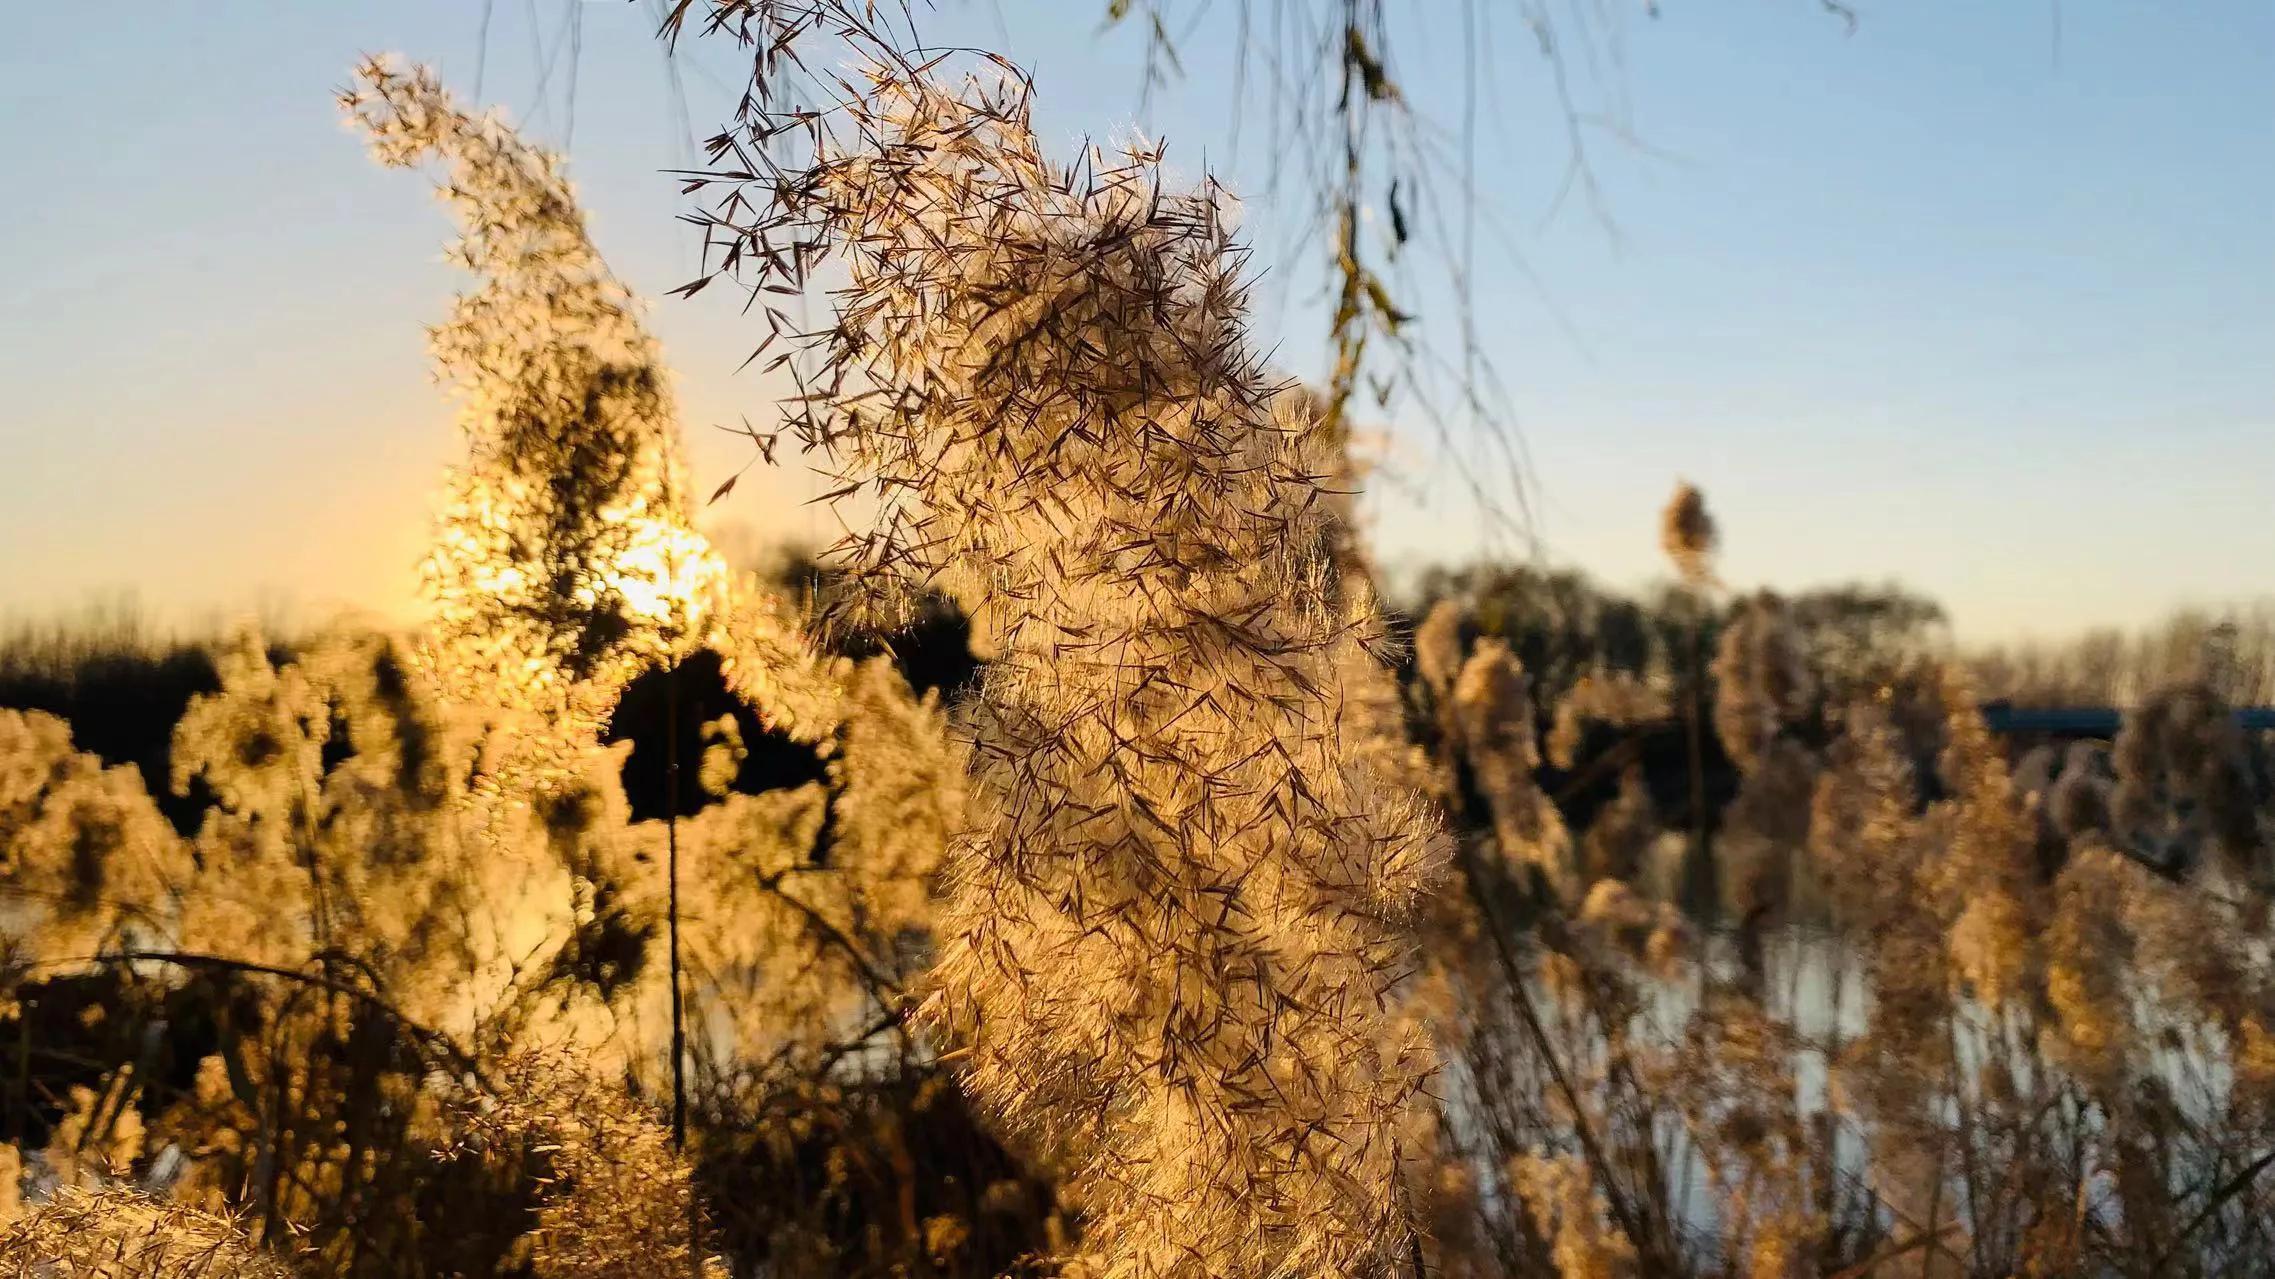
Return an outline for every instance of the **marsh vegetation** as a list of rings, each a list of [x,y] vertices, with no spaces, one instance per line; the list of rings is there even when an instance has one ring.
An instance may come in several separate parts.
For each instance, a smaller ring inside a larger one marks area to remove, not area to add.
[[[2275,827],[2268,737],[2233,714],[2275,694],[2275,625],[2265,613],[2181,620],[2155,636],[2004,653],[1956,647],[1933,603],[1887,587],[1782,596],[1724,581],[1708,495],[1678,485],[1663,522],[1667,586],[1639,600],[1524,563],[1437,570],[1383,593],[1356,514],[1348,390],[1308,391],[1268,368],[1248,324],[1241,251],[1215,187],[1170,188],[1152,151],[1047,155],[1016,71],[915,56],[848,5],[682,4],[677,34],[750,49],[758,85],[690,185],[718,286],[749,289],[758,351],[797,378],[782,436],[833,475],[849,535],[787,575],[735,570],[700,531],[663,354],[592,242],[557,160],[406,62],[362,65],[341,105],[380,161],[438,181],[472,282],[431,336],[464,432],[421,572],[429,623],[157,642],[131,627],[15,638],[0,655],[0,1251],[15,1274],[106,1276],[1289,1276],[2230,1275],[2275,1270]],[[823,35],[868,56],[828,112],[774,110],[766,77]],[[2001,736],[1985,703],[2124,707],[2114,739]],[[817,296],[828,318],[801,329],[773,298]]]

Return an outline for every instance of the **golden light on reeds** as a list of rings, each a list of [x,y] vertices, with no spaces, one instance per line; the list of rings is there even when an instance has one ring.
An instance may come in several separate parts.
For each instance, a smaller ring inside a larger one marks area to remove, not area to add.
[[[402,636],[348,624],[285,640],[244,629],[205,650],[152,759],[121,764],[110,725],[0,708],[0,1057],[19,1073],[0,1159],[0,1272],[79,1274],[995,1275],[1046,1270],[1127,1279],[1485,1279],[1489,1276],[2246,1273],[2275,1246],[2275,1009],[2264,741],[2237,721],[2241,663],[2185,675],[2148,661],[2116,740],[2021,749],[1998,734],[1976,691],[1999,667],[1904,631],[1917,599],[1743,590],[1718,577],[1719,531],[1696,487],[1679,484],[1658,529],[1680,587],[1637,602],[1527,564],[1449,571],[1408,600],[1413,662],[1402,670],[1352,510],[1346,425],[1264,365],[1248,335],[1240,249],[1215,188],[1172,189],[1153,150],[1053,161],[1016,74],[959,81],[899,56],[854,7],[720,0],[770,58],[826,16],[879,56],[827,116],[749,114],[717,152],[781,162],[723,169],[705,231],[778,295],[831,272],[830,319],[800,333],[777,307],[763,321],[799,391],[785,424],[864,503],[810,591],[888,607],[947,591],[989,614],[986,662],[925,680],[913,632],[811,627],[779,583],[731,570],[696,525],[663,355],[592,242],[556,159],[406,65],[366,63],[344,103],[384,163],[440,167],[472,281],[432,340],[465,436],[421,571],[434,617]]]

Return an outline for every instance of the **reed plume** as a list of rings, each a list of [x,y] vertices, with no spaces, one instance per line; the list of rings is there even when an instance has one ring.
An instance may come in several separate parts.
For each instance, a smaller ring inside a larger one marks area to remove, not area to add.
[[[1214,190],[1171,194],[1148,152],[1067,169],[1039,152],[1022,84],[943,86],[887,65],[846,106],[848,141],[822,137],[813,169],[774,182],[771,218],[747,237],[752,251],[803,237],[811,257],[834,252],[848,279],[792,427],[876,503],[875,529],[840,548],[848,563],[916,583],[963,582],[987,599],[1000,652],[959,720],[973,747],[976,822],[953,852],[930,1014],[956,1038],[970,1088],[1040,1146],[1056,1152],[1086,1220],[1081,1255],[1107,1276],[1376,1274],[1407,1247],[1395,1137],[1400,1112],[1426,1065],[1420,1043],[1390,1035],[1380,1008],[1408,964],[1404,917],[1437,856],[1420,804],[1374,775],[1338,728],[1352,695],[1346,672],[1382,641],[1370,602],[1340,590],[1311,425],[1274,409],[1276,387],[1246,347],[1236,257]]]
[[[0,1271],[46,1279],[290,1279],[294,1271],[281,1261],[260,1253],[231,1220],[157,1201],[124,1189],[66,1189],[0,1231]]]
[[[1718,547],[1718,527],[1707,507],[1702,492],[1686,480],[1679,480],[1662,511],[1660,523],[1660,545],[1685,583],[1695,589],[1711,585],[1713,578],[1713,559]]]

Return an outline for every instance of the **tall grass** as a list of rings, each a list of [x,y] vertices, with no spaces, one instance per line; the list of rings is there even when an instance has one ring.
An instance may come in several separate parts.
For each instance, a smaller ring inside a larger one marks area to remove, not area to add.
[[[808,334],[761,310],[802,390],[784,424],[857,498],[812,616],[719,556],[696,527],[662,355],[595,249],[557,163],[414,68],[368,63],[344,103],[386,163],[440,165],[474,282],[434,339],[466,431],[425,574],[435,622],[406,636],[335,626],[277,645],[250,629],[188,651],[108,621],[84,639],[29,636],[0,668],[0,1263],[34,1274],[1452,1276],[2241,1274],[2275,1270],[2275,1009],[2269,749],[2228,712],[2258,689],[2255,630],[2197,627],[2133,649],[2096,640],[2057,660],[1957,654],[1927,601],[1864,589],[1783,598],[1722,580],[1704,496],[1683,485],[1661,528],[1679,584],[1641,602],[1523,566],[1430,574],[1406,619],[1383,614],[1349,501],[1348,428],[1264,366],[1247,334],[1239,254],[1214,187],[1172,190],[1148,147],[1055,162],[1035,139],[1027,82],[1000,68],[964,79],[911,56],[860,7],[824,1],[711,5],[713,30],[748,42],[760,84],[716,151],[710,247],[762,299],[830,280],[830,320]],[[2128,709],[2114,742],[2002,742],[1978,700],[2091,693]],[[826,113],[789,108],[770,75],[825,36],[870,55]],[[985,613],[986,659],[964,650],[943,597]],[[957,636],[947,660],[892,660],[912,634]]]

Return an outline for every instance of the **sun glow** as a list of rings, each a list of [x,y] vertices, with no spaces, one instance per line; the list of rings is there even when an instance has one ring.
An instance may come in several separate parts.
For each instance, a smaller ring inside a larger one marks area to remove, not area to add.
[[[716,613],[728,574],[723,560],[703,535],[679,521],[626,512],[608,512],[602,518],[623,525],[625,543],[575,595],[580,604],[594,608],[612,596],[630,617],[673,636],[699,633]]]

